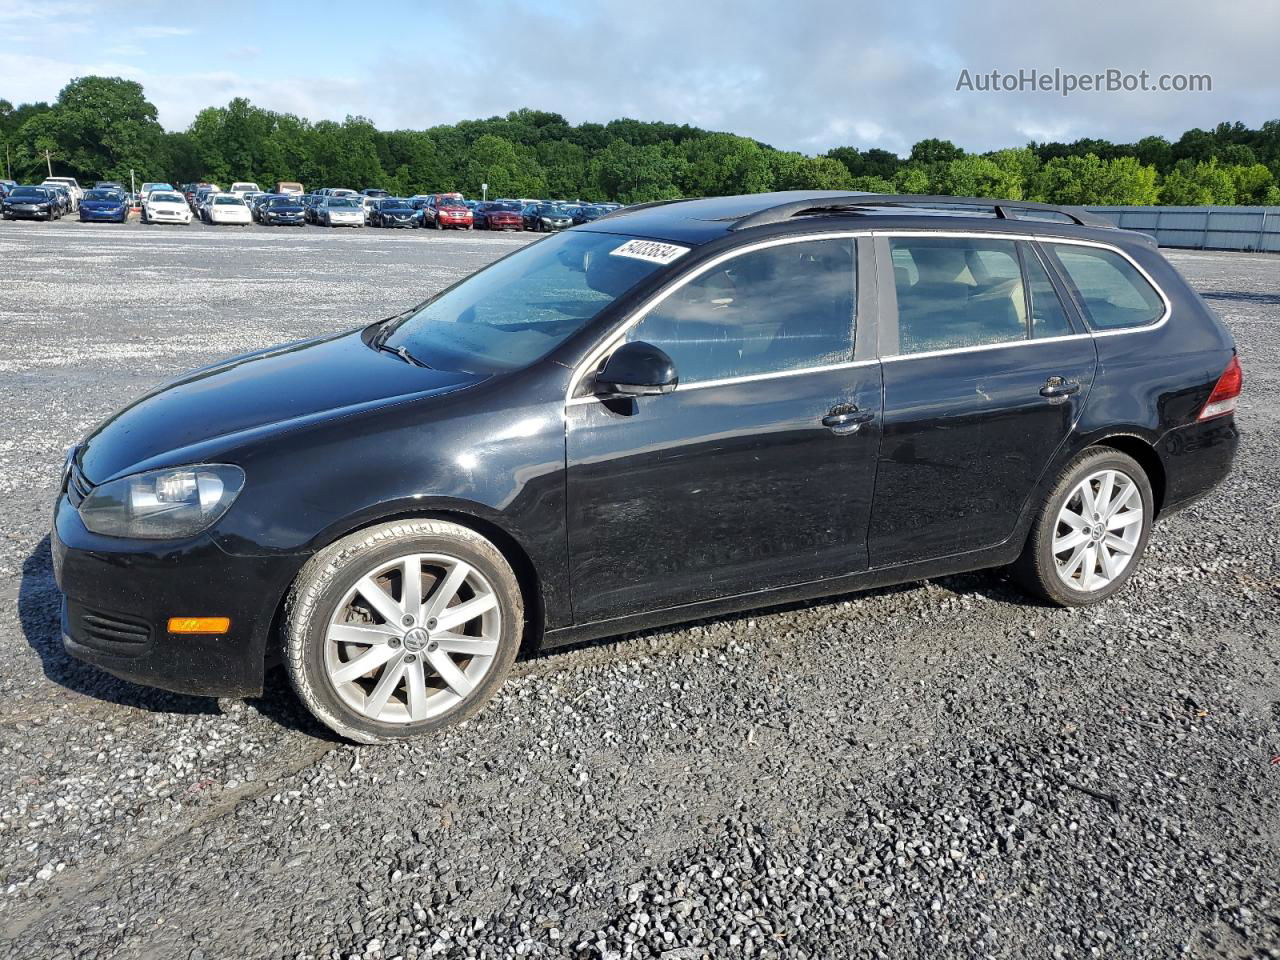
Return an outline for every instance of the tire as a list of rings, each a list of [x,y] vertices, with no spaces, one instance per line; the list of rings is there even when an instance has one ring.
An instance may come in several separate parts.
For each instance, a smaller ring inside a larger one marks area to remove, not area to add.
[[[430,733],[472,716],[504,682],[520,646],[524,624],[523,598],[515,574],[499,550],[478,532],[451,522],[421,519],[386,523],[351,534],[319,552],[304,566],[285,603],[283,660],[291,683],[303,705],[322,723],[341,736],[362,743],[386,743]],[[421,618],[408,628],[392,620],[403,613],[404,562],[420,564]],[[439,649],[426,631],[435,629],[435,614],[478,602],[482,611],[445,629],[462,629],[467,635],[449,633],[450,651]],[[370,671],[353,677],[349,665],[363,656],[372,656]],[[330,636],[335,627],[362,639],[340,642]],[[409,674],[416,668],[425,681],[415,692]],[[435,667],[453,664],[448,683]],[[380,595],[372,600],[360,585],[362,580]],[[448,588],[449,596],[438,600],[438,589]],[[376,603],[391,616],[372,612]],[[469,656],[463,650],[488,651]],[[446,604],[433,612],[432,602]],[[461,586],[449,585],[462,576]]]
[[[1094,447],[1083,452],[1072,461],[1042,503],[1023,552],[1012,568],[1014,577],[1027,592],[1059,606],[1078,607],[1100,603],[1122,590],[1142,560],[1154,517],[1154,496],[1145,470],[1132,458],[1116,450]],[[1096,513],[1085,501],[1082,488],[1087,479],[1090,498],[1107,493],[1108,474],[1110,514],[1102,503]]]

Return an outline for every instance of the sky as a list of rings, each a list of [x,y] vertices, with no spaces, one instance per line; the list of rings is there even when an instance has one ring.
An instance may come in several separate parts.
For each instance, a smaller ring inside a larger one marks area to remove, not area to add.
[[[1238,120],[1252,126],[1280,116],[1280,70],[1275,69],[1280,7],[1274,0],[1163,0],[959,3],[954,0],[548,0],[403,0],[389,3],[183,2],[179,0],[0,0],[0,97],[15,103],[54,99],[66,81],[91,73],[139,80],[167,130],[183,130],[199,110],[243,95],[260,106],[317,120],[362,115],[384,129],[426,127],[528,107],[559,112],[574,123],[627,117],[682,123],[749,136],[779,148],[818,153],[842,144],[904,153],[923,137],[944,137],[971,151],[1093,136],[1126,143],[1152,133],[1175,138],[1188,128]],[[1130,74],[1208,74],[1213,89],[1199,92],[1085,92],[956,90],[963,75],[1057,70],[1080,75],[1113,69]]]

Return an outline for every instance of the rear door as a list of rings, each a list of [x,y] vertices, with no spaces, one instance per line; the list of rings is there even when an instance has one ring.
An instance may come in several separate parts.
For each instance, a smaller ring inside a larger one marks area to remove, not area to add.
[[[892,279],[882,275],[880,351],[884,369],[883,430],[869,538],[871,567],[890,566],[978,550],[1007,541],[1047,464],[1072,430],[1094,379],[1096,353],[1093,339],[1065,307],[1036,248],[1030,243],[999,236],[929,233],[878,237],[877,257],[892,268]]]
[[[582,623],[837,576],[865,569],[867,527],[876,454],[881,387],[879,362],[854,359],[856,240],[849,236],[762,244],[696,269],[687,282],[650,307],[623,338],[658,345],[672,357],[681,381],[674,393],[621,402],[594,399],[587,383],[567,404],[568,532],[575,620]]]

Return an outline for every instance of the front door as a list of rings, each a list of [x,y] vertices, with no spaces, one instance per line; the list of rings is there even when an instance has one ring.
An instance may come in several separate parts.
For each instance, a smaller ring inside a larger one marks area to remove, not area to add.
[[[701,268],[630,328],[624,338],[658,345],[673,358],[681,383],[672,394],[608,403],[589,396],[589,383],[567,407],[568,528],[575,621],[584,623],[857,572],[867,567],[866,534],[877,445],[881,387],[879,362],[854,363],[855,239],[841,237],[763,245]]]
[[[883,429],[869,542],[871,566],[891,566],[992,547],[1007,540],[1046,466],[1072,430],[1093,380],[1097,356],[1092,338],[1069,317],[1033,244],[1001,238],[935,234],[881,238],[878,255],[890,257],[895,278],[896,316],[882,316],[881,352],[884,371]],[[893,314],[893,298],[887,297],[886,313]]]

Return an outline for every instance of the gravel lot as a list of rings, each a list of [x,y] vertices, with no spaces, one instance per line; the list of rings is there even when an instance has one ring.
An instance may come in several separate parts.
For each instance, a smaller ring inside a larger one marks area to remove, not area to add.
[[[484,714],[440,739],[381,749],[338,744],[300,712],[278,674],[259,701],[211,701],[137,688],[67,659],[60,649],[46,532],[62,450],[104,416],[159,380],[227,355],[386,316],[524,241],[514,235],[77,224],[1,223],[0,486],[6,501],[0,565],[0,958],[243,958],[544,957],[1169,957],[1175,955],[1280,957],[1280,451],[1280,387],[1280,258],[1175,251],[1173,259],[1235,331],[1245,367],[1244,442],[1234,477],[1216,495],[1160,525],[1134,583],[1117,599],[1083,613],[1032,606],[995,573],[957,577],[656,632],[525,661]]]

